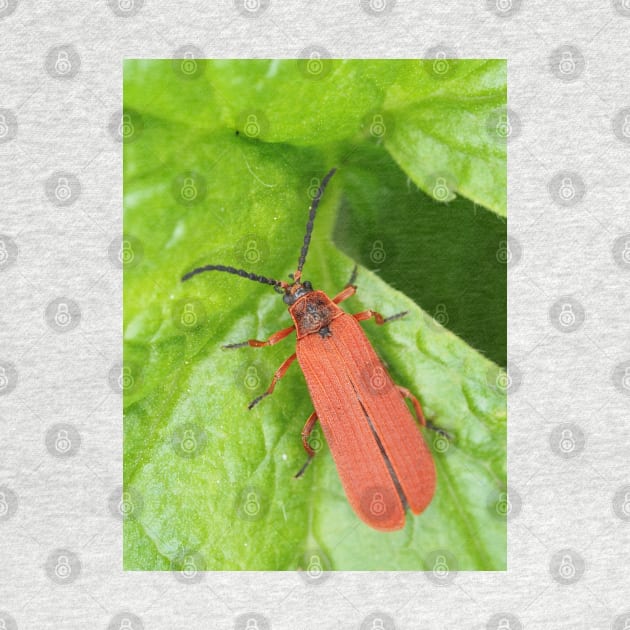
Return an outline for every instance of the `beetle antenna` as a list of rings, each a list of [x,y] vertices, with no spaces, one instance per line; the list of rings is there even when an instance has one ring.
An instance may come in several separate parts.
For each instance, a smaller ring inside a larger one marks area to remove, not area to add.
[[[248,272],[244,270],[222,265],[209,265],[197,268],[189,272],[182,276],[181,281],[183,282],[198,274],[208,271],[217,271],[230,273],[250,280],[278,287],[284,287],[286,283]]]
[[[316,211],[327,184],[336,171],[336,168],[332,168],[322,180],[314,197],[309,210],[309,218],[307,223],[305,236],[298,264],[296,276],[296,280],[299,280],[303,268],[310,243]]]

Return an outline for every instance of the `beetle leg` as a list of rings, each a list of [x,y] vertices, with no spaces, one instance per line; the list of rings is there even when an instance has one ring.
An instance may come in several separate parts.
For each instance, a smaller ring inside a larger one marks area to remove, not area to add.
[[[268,389],[262,394],[249,403],[248,409],[251,409],[259,402],[264,398],[272,393],[274,389],[276,384],[284,375],[290,366],[296,358],[296,353],[293,353],[284,361],[275,373],[272,379],[272,381]]]
[[[223,349],[231,349],[245,347],[247,346],[258,347],[273,345],[277,343],[289,335],[294,329],[294,325],[293,325],[275,333],[267,341],[261,341],[253,339],[244,342],[224,345]]]
[[[438,427],[430,421],[425,419],[422,408],[418,400],[407,388],[396,385],[397,388],[404,398],[408,399],[412,402],[417,418],[422,425],[440,434],[450,441],[451,437],[445,430]]]
[[[357,275],[358,267],[356,263],[351,274],[351,276],[347,284],[347,286],[353,286],[355,283]]]
[[[421,405],[417,398],[410,392],[410,390],[404,387],[396,385],[397,388],[404,398],[409,399],[412,403],[418,420],[424,427],[427,424],[423,412]]]
[[[302,467],[294,477],[295,478],[299,478],[305,471],[308,465],[315,455],[315,452],[308,442],[310,435],[317,420],[317,413],[314,411],[307,420],[301,434],[304,448],[308,454],[308,459]]]
[[[350,278],[346,286],[338,295],[334,297],[332,301],[337,304],[347,299],[356,293],[357,288],[354,284],[356,279],[357,273],[357,265],[355,265]]]
[[[356,286],[349,285],[345,288],[337,295],[332,300],[336,305],[343,301],[347,299],[356,293]]]
[[[302,440],[303,445],[309,456],[311,458],[315,456],[315,452],[312,448],[308,442],[310,435],[318,418],[315,410],[308,418],[304,427],[301,434]]]
[[[388,322],[404,317],[408,312],[404,311],[385,318],[379,313],[370,309],[359,313],[353,314],[353,317],[358,321],[368,320],[369,319],[374,318],[378,325],[382,325]]]

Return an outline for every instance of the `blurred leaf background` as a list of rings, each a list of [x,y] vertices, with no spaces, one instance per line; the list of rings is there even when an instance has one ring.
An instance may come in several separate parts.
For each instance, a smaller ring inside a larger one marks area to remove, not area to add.
[[[120,252],[124,273],[124,366],[120,380],[124,398],[124,567],[137,570],[277,570],[308,569],[315,559],[326,570],[431,570],[443,559],[451,570],[502,570],[506,568],[506,256],[506,64],[504,60],[312,60],[127,60],[124,69],[124,106],[119,129],[124,146],[124,231]],[[419,518],[409,515],[403,531],[379,534],[359,521],[347,504],[321,431],[313,437],[319,453],[301,480],[292,477],[306,460],[299,434],[313,407],[297,363],[269,396],[250,412],[246,403],[265,390],[277,366],[294,350],[294,335],[273,347],[224,352],[221,345],[253,338],[265,339],[291,322],[284,303],[270,288],[225,274],[209,273],[181,284],[182,273],[202,264],[226,264],[284,280],[296,267],[312,194],[329,168],[338,167],[320,208],[304,276],[332,296],[345,285],[355,262],[359,264],[358,294],[343,304],[352,313],[372,307],[385,315],[408,309],[408,317],[382,328],[366,322],[365,330],[396,381],[417,393],[430,420],[453,435],[450,444],[431,431],[424,431],[438,465],[438,488],[432,504]]]

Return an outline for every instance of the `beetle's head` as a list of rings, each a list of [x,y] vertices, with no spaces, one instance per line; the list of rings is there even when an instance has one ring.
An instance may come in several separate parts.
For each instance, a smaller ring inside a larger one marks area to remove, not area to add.
[[[297,271],[289,276],[294,281],[291,283],[283,283],[277,287],[278,292],[284,293],[283,297],[283,301],[289,306],[293,305],[298,299],[304,295],[313,291],[312,285],[310,281],[301,281],[301,272]]]

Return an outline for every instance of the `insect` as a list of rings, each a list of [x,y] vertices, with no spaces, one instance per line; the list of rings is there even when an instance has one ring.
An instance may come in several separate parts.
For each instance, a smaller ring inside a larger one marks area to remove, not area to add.
[[[295,330],[297,334],[296,351],[285,360],[275,373],[268,389],[249,404],[249,410],[274,391],[276,385],[296,359],[304,374],[314,407],[301,433],[302,443],[309,457],[295,477],[301,477],[315,453],[309,442],[309,437],[318,419],[330,449],[348,500],[357,515],[370,526],[383,532],[403,528],[407,506],[414,514],[420,514],[431,502],[436,487],[436,473],[432,456],[418,425],[426,425],[420,403],[407,388],[395,385],[358,322],[372,318],[380,325],[406,315],[402,313],[386,318],[372,310],[349,315],[337,305],[355,294],[356,266],[346,287],[331,300],[323,291],[313,289],[312,283],[301,278],[309,247],[317,208],[326,186],[337,169],[333,168],[324,177],[312,201],[297,270],[289,276],[292,282],[283,282],[224,265],[205,265],[183,275],[182,282],[206,271],[225,272],[274,287],[287,305],[294,324],[277,332],[265,341],[252,340],[224,346],[230,348],[270,346],[280,342]],[[410,400],[417,416],[416,422],[404,400]]]

